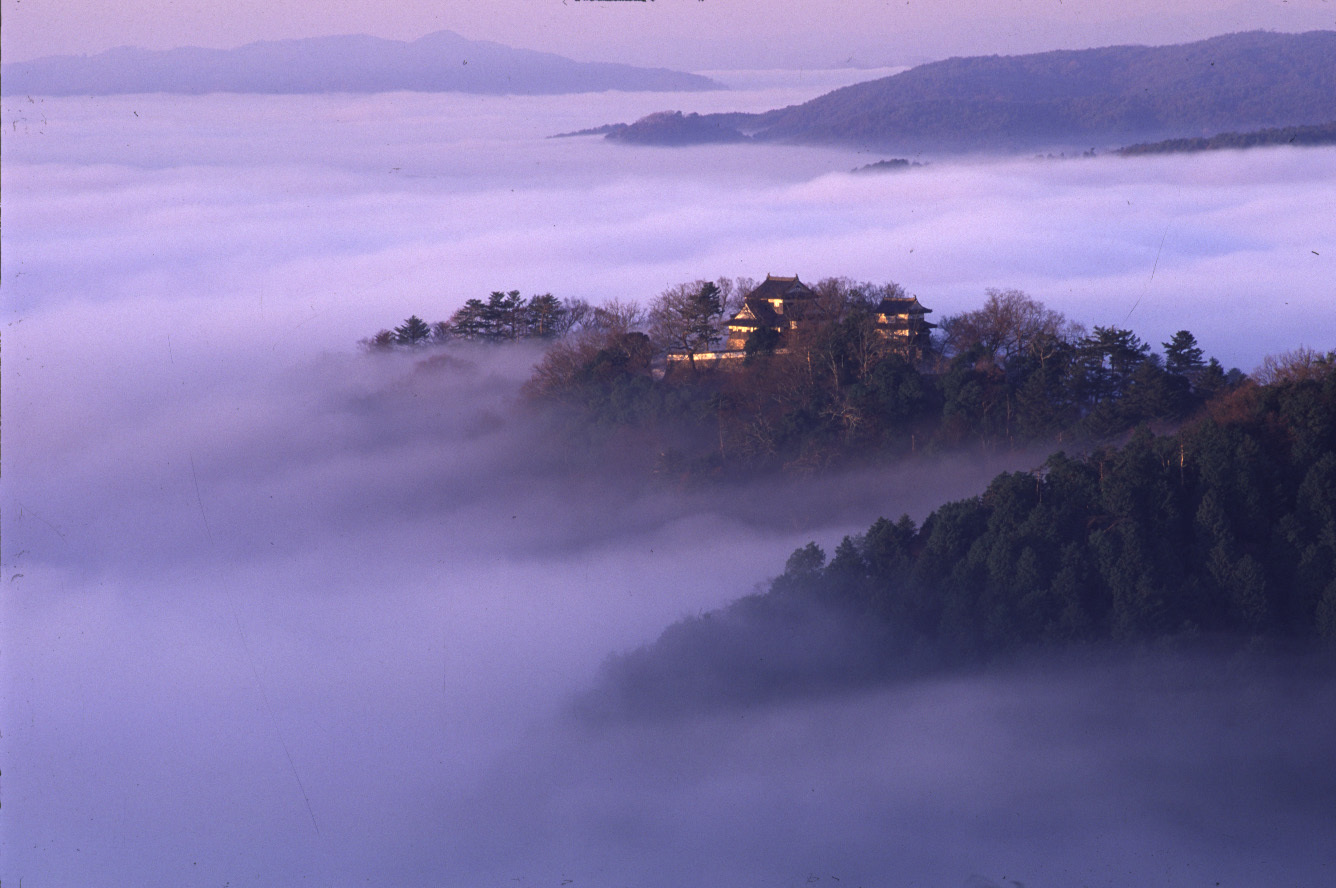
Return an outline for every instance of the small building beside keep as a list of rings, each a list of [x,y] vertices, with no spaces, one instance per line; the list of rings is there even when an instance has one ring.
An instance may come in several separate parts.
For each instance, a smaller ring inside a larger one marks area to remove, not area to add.
[[[921,304],[916,296],[888,297],[882,300],[877,309],[877,330],[893,345],[912,350],[917,350],[928,343],[932,331],[937,325],[926,321],[925,315],[932,311]]]

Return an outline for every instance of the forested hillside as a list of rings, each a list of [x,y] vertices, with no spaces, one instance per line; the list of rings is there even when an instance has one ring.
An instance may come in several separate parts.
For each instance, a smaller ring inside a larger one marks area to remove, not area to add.
[[[1225,131],[1317,124],[1336,119],[1336,30],[1286,34],[1261,31],[1226,35],[1189,44],[1168,46],[1120,46],[1022,55],[955,58],[922,65],[892,76],[844,87],[804,103],[755,115],[703,115],[692,129],[706,134],[734,128],[759,141],[838,144],[907,152],[1025,150],[1065,145],[1083,149],[1174,137],[1205,137]],[[692,132],[680,127],[664,133],[663,145],[689,142]],[[653,141],[657,128],[631,126],[640,141]]]
[[[1023,653],[1116,645],[1274,649],[1336,643],[1336,354],[1302,353],[1269,363],[1263,374],[1270,384],[1248,383],[1209,404],[1208,414],[1169,436],[1141,429],[1126,445],[1077,456],[1056,453],[1035,470],[999,475],[980,496],[940,506],[918,527],[910,518],[880,519],[859,536],[844,538],[828,556],[815,542],[795,552],[767,591],[670,627],[655,644],[608,662],[600,689],[583,702],[594,711],[652,711],[663,707],[760,700],[1007,658]]]
[[[504,343],[528,339],[549,343],[526,388],[527,399],[556,418],[569,446],[597,445],[631,432],[665,479],[721,482],[756,474],[802,474],[964,450],[989,453],[1053,445],[1080,447],[1112,440],[1145,422],[1172,427],[1245,377],[1207,356],[1190,331],[1167,332],[1159,351],[1131,330],[1112,326],[1088,329],[1018,290],[989,290],[981,307],[942,319],[933,340],[907,351],[878,333],[876,317],[880,299],[906,295],[900,285],[828,278],[814,285],[826,319],[788,335],[783,345],[760,334],[748,342],[745,359],[719,364],[706,360],[664,361],[664,352],[706,352],[722,343],[725,323],[755,281],[725,278],[676,284],[646,306],[616,300],[600,305],[543,294],[525,298],[517,291],[494,291],[487,300],[470,299],[448,320],[428,323],[416,315],[363,341],[369,351],[412,349],[456,343]]]
[[[1257,131],[1220,133],[1206,138],[1171,139],[1158,142],[1132,145],[1121,148],[1116,153],[1126,156],[1151,154],[1191,152],[1211,150],[1234,150],[1258,147],[1281,146],[1307,147],[1313,146],[1336,145],[1336,120],[1324,124],[1270,128]]]
[[[750,343],[748,359],[724,368],[678,361],[663,377],[655,373],[654,354],[689,341],[680,332],[694,328],[661,300],[656,322],[637,327],[634,317],[557,342],[538,367],[528,390],[535,401],[559,405],[572,419],[569,428],[583,435],[633,428],[657,453],[657,470],[667,477],[729,479],[752,473],[811,473],[842,466],[962,450],[993,452],[1054,442],[1072,445],[1108,440],[1144,422],[1176,423],[1243,377],[1207,357],[1189,330],[1167,334],[1160,354],[1129,329],[1102,326],[1089,330],[1019,291],[990,291],[981,308],[943,319],[936,342],[925,350],[908,353],[876,334],[876,306],[883,296],[904,293],[898,285],[827,279],[815,285],[831,312],[830,320],[778,350],[759,339]],[[708,326],[698,335],[703,343],[718,341]]]

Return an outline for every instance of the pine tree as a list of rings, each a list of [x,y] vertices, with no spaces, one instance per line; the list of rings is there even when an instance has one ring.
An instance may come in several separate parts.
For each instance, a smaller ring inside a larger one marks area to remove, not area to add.
[[[1191,378],[1205,366],[1204,355],[1193,335],[1187,329],[1176,332],[1169,342],[1161,343],[1164,349],[1166,370],[1170,373]]]
[[[429,340],[431,336],[431,328],[418,316],[412,315],[401,325],[394,330],[396,344],[402,345],[416,346]]]
[[[534,295],[529,299],[525,310],[526,336],[541,338],[553,338],[559,334],[562,324],[564,311],[561,302],[553,294]]]
[[[468,300],[451,318],[450,325],[456,336],[466,340],[474,340],[486,337],[487,330],[487,322],[485,316],[487,312],[487,307],[480,299],[474,298]]]

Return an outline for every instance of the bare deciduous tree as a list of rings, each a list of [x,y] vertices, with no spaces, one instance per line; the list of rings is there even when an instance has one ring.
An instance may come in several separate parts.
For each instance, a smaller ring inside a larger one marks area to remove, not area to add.
[[[673,349],[685,352],[694,370],[696,354],[712,350],[722,337],[723,304],[720,287],[716,283],[702,280],[696,282],[679,284],[666,290],[652,303],[648,313],[651,340],[658,349]]]
[[[946,337],[946,346],[949,353],[960,354],[978,346],[994,364],[1002,365],[1012,358],[1027,351],[1043,362],[1058,344],[1077,340],[1085,333],[1084,328],[1020,290],[986,289],[987,300],[982,308],[945,318],[941,325]]]
[[[1263,385],[1268,385],[1285,382],[1294,382],[1318,377],[1328,372],[1336,362],[1336,350],[1324,354],[1310,347],[1300,347],[1279,354],[1266,356],[1259,367],[1252,374],[1255,381]]]

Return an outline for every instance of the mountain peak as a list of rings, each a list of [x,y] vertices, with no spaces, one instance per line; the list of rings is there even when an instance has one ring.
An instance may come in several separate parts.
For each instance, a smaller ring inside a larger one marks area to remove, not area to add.
[[[63,56],[6,64],[0,69],[6,94],[59,95],[101,95],[155,92],[189,94],[220,92],[276,94],[289,93],[416,91],[431,92],[452,91],[491,94],[550,94],[613,90],[634,91],[690,91],[723,88],[716,82],[694,74],[626,65],[578,62],[553,54],[469,39],[444,29],[407,42],[356,34],[256,42],[228,50],[187,47],[162,51],[122,47],[92,56]]]

